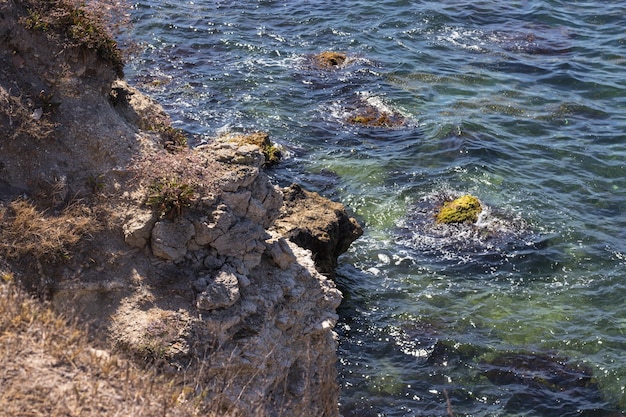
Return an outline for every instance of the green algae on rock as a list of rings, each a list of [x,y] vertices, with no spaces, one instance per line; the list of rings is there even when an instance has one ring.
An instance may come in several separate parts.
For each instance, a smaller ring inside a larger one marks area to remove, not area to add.
[[[240,135],[232,137],[230,141],[240,144],[249,144],[258,146],[261,150],[265,158],[264,167],[271,167],[276,165],[280,162],[282,155],[280,148],[271,142],[267,133],[261,132],[257,132],[246,135]]]
[[[380,110],[372,106],[367,105],[361,108],[360,108],[351,116],[347,120],[348,123],[370,127],[393,128],[403,126],[406,122],[405,118],[400,114],[396,112],[392,113]]]
[[[476,222],[479,214],[482,210],[481,204],[478,198],[470,195],[465,195],[452,201],[444,203],[443,207],[439,211],[436,216],[436,223],[441,223],[446,224],[455,223]]]

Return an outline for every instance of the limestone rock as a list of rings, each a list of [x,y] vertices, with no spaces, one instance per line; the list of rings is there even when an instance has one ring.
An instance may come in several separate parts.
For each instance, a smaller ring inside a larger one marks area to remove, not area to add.
[[[316,193],[307,191],[295,184],[282,190],[285,202],[281,214],[274,227],[279,233],[298,245],[312,251],[316,266],[321,273],[332,275],[337,263],[337,258],[348,249],[351,243],[362,235],[363,231],[357,220],[349,216],[342,204],[330,201]]]
[[[179,261],[186,255],[188,242],[193,238],[195,231],[194,225],[188,220],[183,219],[179,219],[175,221],[163,220],[156,223],[152,230],[152,237],[151,242],[153,255],[166,260],[175,261]]]
[[[227,233],[228,229],[237,221],[233,213],[229,211],[227,206],[221,203],[211,214],[211,220],[202,219],[196,220],[193,223],[195,232],[194,241],[199,246],[204,246],[209,244],[219,237]]]
[[[296,261],[296,258],[286,242],[282,237],[278,239],[271,239],[266,242],[267,250],[275,264],[285,271],[288,267]]]
[[[151,210],[145,210],[141,211],[137,211],[129,221],[123,225],[124,238],[127,244],[133,247],[142,248],[146,246],[149,242],[156,219]]]
[[[211,243],[211,246],[217,250],[218,254],[231,257],[240,257],[257,248],[257,242],[262,242],[266,239],[267,235],[264,229],[246,219],[237,223],[230,228],[227,233],[220,236]],[[262,246],[261,253],[264,249],[264,246]]]
[[[224,308],[232,306],[240,298],[239,285],[239,279],[232,270],[221,270],[216,276],[197,297],[196,301],[196,305],[199,310],[212,310],[220,308]]]

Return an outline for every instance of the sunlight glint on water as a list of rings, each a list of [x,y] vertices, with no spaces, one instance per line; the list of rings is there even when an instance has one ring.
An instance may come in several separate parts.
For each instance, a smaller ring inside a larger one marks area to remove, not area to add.
[[[218,1],[200,0],[180,2],[149,0],[134,4],[135,36],[147,48],[127,69],[131,81],[163,102],[178,126],[190,132],[197,144],[223,132],[263,130],[286,149],[288,157],[272,174],[281,185],[295,181],[344,203],[364,222],[366,233],[342,259],[337,281],[346,298],[340,310],[340,374],[343,416],[447,416],[449,400],[455,415],[526,416],[608,416],[626,409],[626,310],[623,305],[626,294],[626,166],[626,47],[623,36],[626,14],[622,4],[531,0],[526,2],[470,1]],[[479,197],[489,210],[478,227],[447,230],[431,226],[434,206],[444,197],[470,193]],[[400,128],[369,128],[346,123],[346,115],[363,103],[399,112],[408,121]],[[330,72],[311,67],[309,56],[324,50],[345,51],[351,59],[345,67]]]

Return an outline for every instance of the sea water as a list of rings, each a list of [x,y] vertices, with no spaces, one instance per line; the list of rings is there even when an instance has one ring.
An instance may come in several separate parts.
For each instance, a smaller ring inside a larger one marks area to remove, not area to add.
[[[162,102],[174,121],[197,144],[223,133],[265,131],[284,149],[285,161],[270,173],[278,184],[298,183],[344,203],[364,226],[365,233],[340,260],[336,281],[346,298],[339,310],[339,370],[343,416],[615,416],[626,410],[626,81],[626,3],[620,1],[548,0],[327,1],[148,0],[132,3],[133,37],[143,50],[126,68],[130,81]],[[477,225],[445,226],[433,224],[433,212],[442,202],[467,193],[479,197],[484,207]],[[393,127],[371,127],[350,123],[349,115],[362,106],[401,115],[403,124]],[[311,55],[327,50],[347,53],[346,64],[331,70],[312,65]]]

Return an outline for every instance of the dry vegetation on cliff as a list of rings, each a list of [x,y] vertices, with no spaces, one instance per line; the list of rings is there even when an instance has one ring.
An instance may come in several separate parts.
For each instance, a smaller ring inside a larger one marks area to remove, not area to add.
[[[31,202],[20,198],[10,203],[8,207],[0,206],[0,255],[7,259],[39,262],[56,261],[70,256],[70,250],[84,237],[97,231],[99,226],[88,207],[77,203],[66,207],[56,215],[46,213],[37,209]]]
[[[114,3],[102,0],[88,2],[73,0],[21,0],[21,5],[27,9],[27,15],[20,20],[27,29],[37,30],[42,32],[53,41],[57,41],[66,48],[73,48],[78,47],[96,51],[100,58],[114,67],[118,75],[122,78],[124,64],[122,52],[118,47],[112,36],[112,30],[123,21],[119,19],[121,2]]]
[[[114,17],[121,3],[115,0],[0,0],[0,60],[8,64],[0,67],[0,195],[0,412],[8,415],[259,416],[337,415],[336,342],[332,332],[341,295],[333,283],[317,272],[310,254],[270,228],[281,212],[283,195],[261,168],[277,162],[278,150],[263,133],[250,137],[221,138],[192,150],[186,147],[183,132],[173,128],[162,107],[119,79],[123,59],[109,33],[121,21]],[[333,212],[320,222],[340,229],[339,213],[350,222],[344,209],[330,203],[332,210],[319,210],[326,200],[309,209],[312,213]]]
[[[14,284],[12,274],[6,269],[0,272],[0,347],[0,414],[8,416],[110,416],[114,415],[137,416],[194,416],[203,411],[198,402],[194,403],[189,397],[190,387],[159,375],[155,370],[141,368],[126,359],[93,347],[89,340],[86,330],[62,317],[48,306],[29,297]]]

